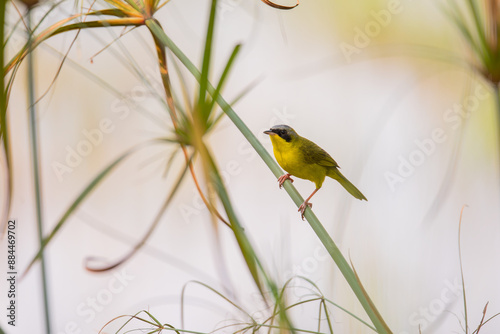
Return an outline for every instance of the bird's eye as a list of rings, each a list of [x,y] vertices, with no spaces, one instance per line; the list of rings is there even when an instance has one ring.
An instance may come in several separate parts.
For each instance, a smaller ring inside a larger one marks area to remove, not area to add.
[[[286,134],[286,131],[284,130],[280,130],[280,134],[282,135]]]

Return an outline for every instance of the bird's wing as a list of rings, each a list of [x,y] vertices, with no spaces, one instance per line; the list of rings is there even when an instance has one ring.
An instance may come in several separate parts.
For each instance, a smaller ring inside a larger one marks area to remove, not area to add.
[[[324,150],[313,142],[309,140],[304,138],[303,150],[305,162],[309,164],[316,164],[327,167],[339,167],[335,160]]]

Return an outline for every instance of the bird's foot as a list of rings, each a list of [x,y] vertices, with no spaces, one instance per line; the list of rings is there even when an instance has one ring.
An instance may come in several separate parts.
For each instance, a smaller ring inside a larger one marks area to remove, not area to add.
[[[279,184],[279,188],[282,188],[283,184],[287,179],[290,180],[291,184],[292,183],[295,181],[291,178],[291,174],[287,174],[289,173],[285,174],[279,177],[278,180]]]
[[[303,202],[305,203],[302,203],[298,210],[301,214],[301,219],[304,220],[304,216],[306,208],[308,207],[312,209],[312,203],[310,203],[306,201]]]

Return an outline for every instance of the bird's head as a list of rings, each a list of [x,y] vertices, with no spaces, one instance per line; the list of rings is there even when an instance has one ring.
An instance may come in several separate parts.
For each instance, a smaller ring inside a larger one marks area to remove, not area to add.
[[[264,131],[264,133],[270,135],[272,139],[278,139],[278,137],[287,142],[290,142],[299,137],[295,130],[289,126],[285,125],[277,125],[272,127],[270,128],[272,129]]]

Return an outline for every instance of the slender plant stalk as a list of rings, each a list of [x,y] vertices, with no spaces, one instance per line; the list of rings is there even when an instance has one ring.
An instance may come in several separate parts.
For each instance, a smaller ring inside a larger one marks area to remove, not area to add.
[[[7,120],[7,90],[5,82],[5,79],[7,72],[4,67],[5,59],[4,49],[5,43],[5,19],[6,1],[0,1],[0,67],[1,76],[0,85],[0,138],[3,148],[5,158],[6,174],[6,193],[4,205],[3,211],[4,210],[5,217],[1,217],[2,221],[0,224],[1,229],[0,232],[3,232],[7,225],[6,224],[11,202],[12,182],[10,163],[10,148],[8,127]]]
[[[391,331],[383,319],[373,303],[358,280],[353,270],[321,223],[311,210],[306,210],[305,217],[316,234],[325,247],[345,278],[372,322],[379,333],[391,333]],[[218,104],[244,136],[249,142],[277,178],[284,174],[277,164],[267,151],[251,131],[220,94],[216,99]],[[201,78],[201,73],[196,67],[167,35],[154,20],[148,19],[146,24],[156,37],[160,40],[171,50],[199,82]],[[283,185],[284,187],[296,205],[299,206],[303,203],[303,199],[293,185],[288,182]],[[214,87],[209,83],[207,89],[210,95],[215,92]]]
[[[464,205],[461,210],[458,231],[458,246],[459,258],[460,270],[462,285],[463,302],[464,308],[465,331],[465,334],[469,334],[468,314],[467,309],[466,292],[464,275],[463,270],[463,266],[461,250],[461,230],[462,218],[464,209],[466,206]]]
[[[29,113],[30,132],[32,156],[32,164],[36,207],[37,229],[40,246],[43,246],[43,214],[42,210],[43,204],[43,200],[41,190],[40,167],[39,158],[38,135],[37,124],[35,98],[34,56],[34,50],[30,49],[27,56],[28,76],[28,91]],[[50,334],[50,312],[48,298],[48,293],[46,267],[46,263],[43,251],[40,256],[41,268],[41,280],[42,284],[45,322],[45,329],[47,334]],[[27,12],[28,40],[28,44],[30,45],[32,33],[31,30],[31,9],[29,8]]]

